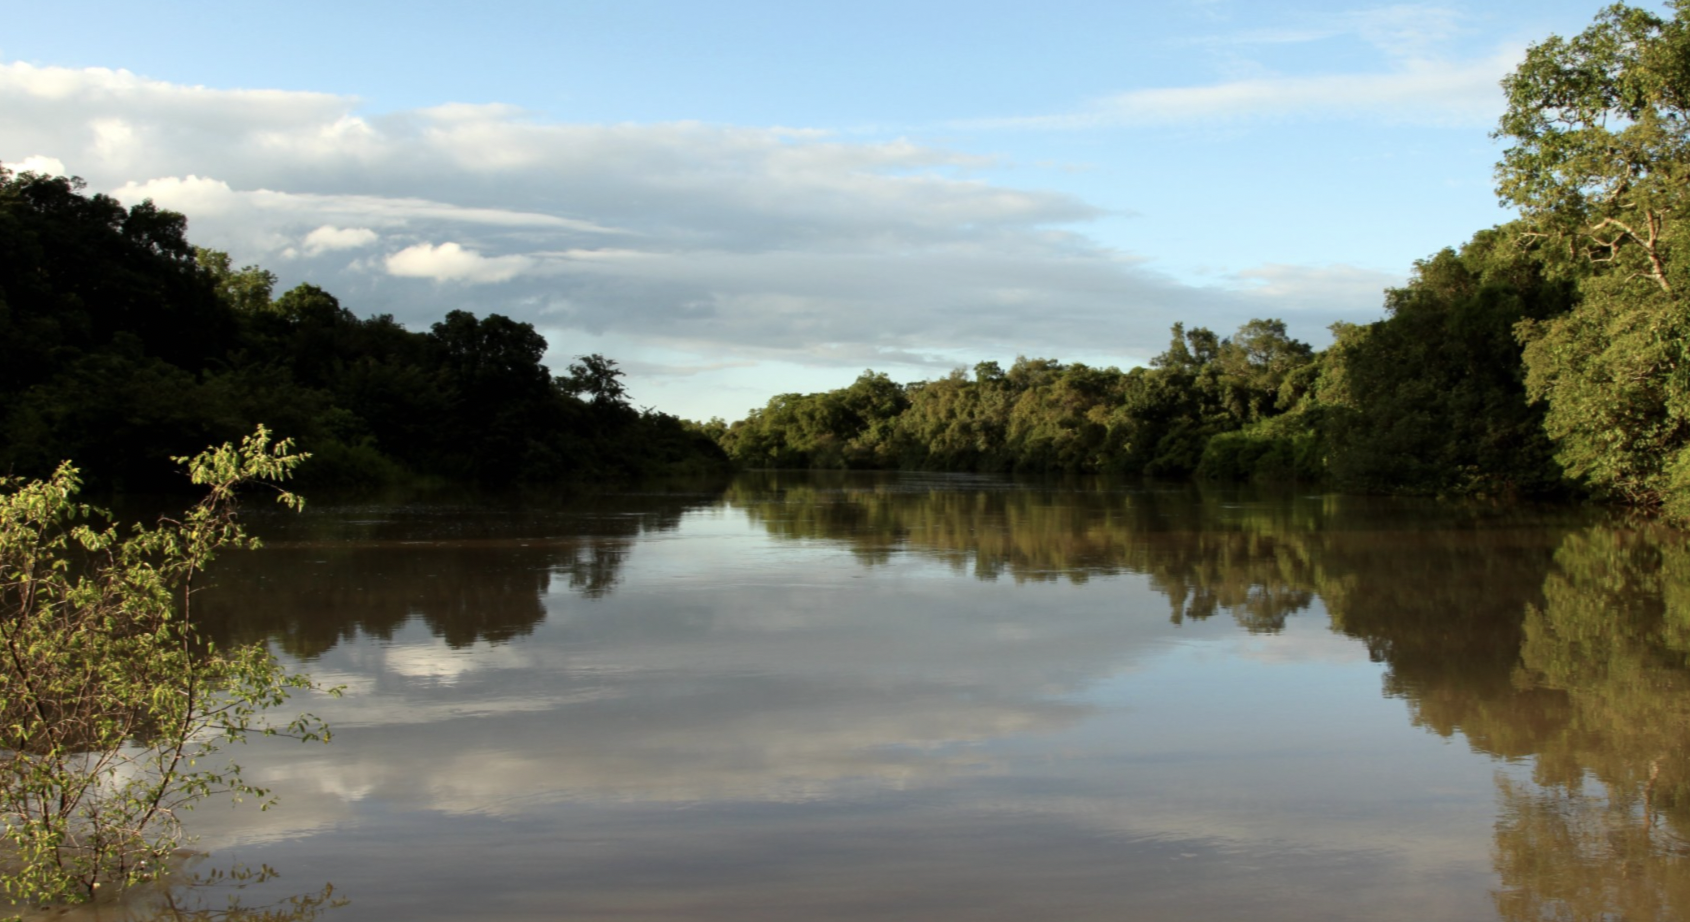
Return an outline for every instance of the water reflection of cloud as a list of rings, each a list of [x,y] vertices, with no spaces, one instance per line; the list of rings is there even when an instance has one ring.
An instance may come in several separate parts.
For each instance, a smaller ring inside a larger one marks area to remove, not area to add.
[[[454,649],[414,628],[385,644],[344,645],[321,664],[362,678],[347,698],[316,709],[343,731],[330,747],[289,754],[261,779],[286,793],[296,822],[302,801],[340,815],[382,807],[516,818],[573,804],[827,803],[1025,773],[1025,742],[1037,750],[1094,731],[1111,703],[1082,694],[1113,677],[1132,677],[1172,653],[1204,660],[1217,678],[1240,657],[1279,667],[1365,660],[1365,650],[1311,625],[1277,637],[1250,637],[1216,621],[1169,628],[1154,597],[1126,577],[1080,587],[1035,583],[1009,590],[975,582],[898,581],[819,603],[813,587],[694,585],[679,597],[634,587],[608,600],[555,599],[552,616],[526,643]],[[1192,802],[1158,810],[1155,797],[1123,806],[1119,780],[1093,779],[1094,792],[1057,797],[1002,792],[1009,809],[1047,813],[1109,834],[1246,842],[1282,834],[1286,813],[1269,808],[1241,827],[1237,810]],[[1305,846],[1342,841],[1355,848],[1384,847],[1328,824],[1295,835]],[[839,568],[813,567],[815,585],[842,587],[857,564],[841,559]],[[1071,786],[1091,770],[1063,769]],[[1081,756],[1100,758],[1092,743],[1080,743]],[[1134,766],[1144,778],[1179,779]],[[1132,764],[1109,751],[1105,764]]]
[[[1012,735],[1045,732],[1079,720],[1088,709],[1074,704],[973,700],[946,689],[889,689],[879,694],[808,688],[789,682],[759,682],[695,695],[641,695],[555,705],[524,713],[471,704],[472,716],[364,728],[340,734],[332,746],[294,757],[296,766],[274,780],[361,777],[358,787],[390,802],[451,813],[521,813],[540,803],[562,800],[685,802],[729,800],[778,802],[822,798],[839,788],[896,789],[991,769],[994,758],[973,744]]]
[[[454,685],[467,673],[491,670],[524,668],[532,665],[531,659],[510,646],[479,643],[473,648],[455,648],[432,638],[428,641],[384,645],[381,649],[382,669],[407,678],[427,680],[443,685]]]
[[[711,528],[699,545],[674,532],[638,543],[613,594],[586,598],[555,583],[542,592],[532,632],[507,643],[456,643],[418,623],[342,643],[312,663],[319,674],[353,676],[351,694],[318,710],[343,731],[329,748],[263,749],[252,770],[282,793],[286,808],[246,830],[225,824],[223,840],[267,838],[277,855],[310,862],[318,844],[369,843],[356,871],[382,892],[389,915],[506,917],[877,918],[920,904],[924,918],[1044,915],[1063,918],[1202,918],[1251,906],[1253,918],[1472,918],[1488,914],[1491,768],[1409,722],[1403,701],[1376,695],[1386,664],[1371,662],[1366,644],[1332,632],[1325,600],[1274,609],[1275,633],[1249,634],[1243,618],[1191,616],[1174,625],[1156,576],[1125,569],[1085,581],[961,579],[943,556],[894,547],[867,569],[849,540],[772,539],[720,515],[698,514]],[[1242,600],[1286,566],[1292,541],[1225,540],[1210,548],[1182,538],[1166,546],[1187,555],[1161,571]],[[471,905],[457,894],[471,878],[482,898]],[[1234,560],[1266,565],[1234,572],[1217,561]]]

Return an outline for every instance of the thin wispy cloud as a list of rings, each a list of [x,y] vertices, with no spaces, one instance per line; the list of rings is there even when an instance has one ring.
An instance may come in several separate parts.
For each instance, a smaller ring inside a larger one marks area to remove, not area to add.
[[[1074,130],[1109,127],[1160,126],[1216,121],[1288,118],[1361,118],[1389,123],[1487,126],[1504,108],[1498,83],[1520,59],[1520,53],[1510,50],[1487,59],[1455,65],[1435,62],[1413,62],[1390,73],[1259,77],[1198,86],[1136,90],[1105,97],[1077,111],[1060,114],[977,120],[964,123],[969,128]]]
[[[1212,32],[1180,40],[1178,44],[1196,47],[1243,47],[1305,44],[1347,37],[1357,39],[1392,57],[1416,58],[1445,56],[1451,43],[1470,32],[1470,16],[1459,10],[1443,6],[1423,4],[1400,4],[1307,17],[1296,24]]]
[[[1240,76],[1205,84],[1139,88],[1103,96],[1069,112],[973,120],[958,124],[968,128],[1070,130],[1292,118],[1355,119],[1433,125],[1489,125],[1504,108],[1498,83],[1523,58],[1523,47],[1506,46],[1477,57],[1455,53],[1451,47],[1468,31],[1466,14],[1442,6],[1398,5],[1337,14],[1313,24],[1219,32],[1184,40],[1184,44],[1228,49],[1232,55],[1221,69]],[[1236,58],[1240,49],[1326,42],[1344,40],[1371,48],[1381,67],[1375,70],[1306,74],[1278,72],[1257,61]]]

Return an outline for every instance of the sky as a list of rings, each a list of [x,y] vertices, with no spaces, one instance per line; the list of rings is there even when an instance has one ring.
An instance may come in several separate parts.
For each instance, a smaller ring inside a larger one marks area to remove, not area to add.
[[[987,0],[448,2],[65,2],[11,8],[0,24],[0,165],[75,175],[130,205],[148,198],[188,216],[190,240],[275,272],[281,291],[307,281],[329,290],[357,315],[388,314],[419,331],[456,309],[526,320],[546,336],[553,371],[590,352],[618,361],[634,404],[694,419],[738,419],[776,394],[842,388],[868,368],[908,382],[1021,355],[1128,368],[1163,351],[1175,321],[1227,334],[1252,317],[1282,318],[1293,336],[1324,347],[1331,323],[1378,320],[1384,288],[1405,283],[1415,262],[1512,216],[1496,203],[1491,175],[1502,148],[1489,135],[1505,104],[1498,84],[1533,42],[1585,29],[1602,3],[1546,0],[1389,4],[1223,0],[1010,3]]]

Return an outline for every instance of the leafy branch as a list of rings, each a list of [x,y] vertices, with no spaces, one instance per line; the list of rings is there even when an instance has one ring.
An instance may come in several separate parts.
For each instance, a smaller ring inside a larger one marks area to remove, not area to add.
[[[279,487],[305,457],[261,427],[238,446],[228,443],[190,458],[176,458],[207,494],[182,515],[128,531],[89,523],[110,515],[73,499],[81,485],[76,467],[66,462],[44,481],[0,477],[0,819],[10,851],[0,877],[0,890],[17,902],[46,903],[86,900],[104,886],[122,887],[157,878],[183,837],[179,812],[214,794],[267,799],[270,793],[244,780],[239,765],[214,758],[224,747],[255,734],[327,741],[327,727],[307,713],[277,725],[265,716],[295,691],[314,688],[308,677],[288,672],[261,643],[222,650],[198,633],[189,616],[198,578],[220,550],[257,548],[237,519],[237,493],[250,483],[270,485],[283,505],[298,511],[302,499]]]

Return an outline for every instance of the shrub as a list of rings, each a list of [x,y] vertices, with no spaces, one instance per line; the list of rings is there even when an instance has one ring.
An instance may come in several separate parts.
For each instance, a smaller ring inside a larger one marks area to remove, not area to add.
[[[151,528],[88,524],[110,515],[76,502],[78,470],[67,462],[45,481],[0,477],[0,818],[12,854],[1,857],[0,889],[14,901],[39,904],[85,900],[103,886],[121,887],[156,878],[165,870],[164,860],[183,839],[178,812],[213,794],[268,796],[242,779],[239,767],[212,757],[223,747],[255,733],[327,740],[327,728],[309,714],[277,726],[263,713],[283,703],[291,690],[312,687],[308,677],[290,673],[260,643],[221,650],[198,634],[189,618],[196,580],[217,551],[258,546],[236,520],[236,488],[258,481],[280,482],[304,458],[260,428],[238,447],[230,444],[178,461],[208,493],[179,518],[162,518]],[[278,487],[278,501],[297,510],[303,501]]]

